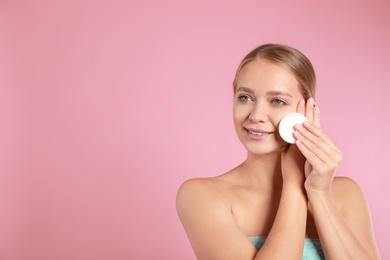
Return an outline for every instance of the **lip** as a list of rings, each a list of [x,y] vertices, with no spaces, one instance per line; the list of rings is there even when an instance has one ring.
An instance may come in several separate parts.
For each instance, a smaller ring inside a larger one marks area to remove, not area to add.
[[[267,134],[271,134],[273,132],[267,131],[265,131],[261,129],[250,128],[244,127],[245,130],[255,132],[263,133]]]
[[[273,132],[265,131],[261,129],[249,128],[244,127],[246,133],[248,138],[252,140],[262,140],[266,138],[272,134],[273,134]],[[260,135],[252,134],[251,132],[254,132],[262,134]]]

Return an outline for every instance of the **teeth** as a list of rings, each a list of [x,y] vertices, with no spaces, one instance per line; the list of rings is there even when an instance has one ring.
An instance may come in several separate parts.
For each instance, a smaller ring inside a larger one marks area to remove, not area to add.
[[[251,133],[251,134],[261,136],[261,135],[265,135],[267,133],[259,132],[255,132],[247,130]]]

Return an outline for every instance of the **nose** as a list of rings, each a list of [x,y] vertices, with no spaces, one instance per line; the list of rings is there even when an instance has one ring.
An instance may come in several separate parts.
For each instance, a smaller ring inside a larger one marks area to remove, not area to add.
[[[266,106],[265,102],[258,102],[253,108],[249,116],[249,120],[254,123],[265,122],[268,120],[268,110]]]

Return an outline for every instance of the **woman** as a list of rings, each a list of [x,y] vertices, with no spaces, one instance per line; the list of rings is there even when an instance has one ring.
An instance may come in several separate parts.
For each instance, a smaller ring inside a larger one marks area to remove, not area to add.
[[[254,49],[243,60],[237,70],[234,81],[234,99],[233,114],[235,129],[238,137],[247,150],[247,159],[240,165],[225,174],[211,178],[201,178],[188,180],[180,188],[177,195],[177,211],[195,253],[198,259],[241,259],[351,259],[380,259],[373,233],[369,209],[362,191],[354,181],[348,178],[334,176],[337,166],[341,160],[342,153],[320,127],[320,111],[314,100],[316,79],[313,68],[309,60],[296,49],[284,45],[268,44]],[[294,136],[297,140],[296,145],[289,145],[278,135],[278,125],[283,116],[291,112],[297,112],[306,116],[308,122],[295,126]]]

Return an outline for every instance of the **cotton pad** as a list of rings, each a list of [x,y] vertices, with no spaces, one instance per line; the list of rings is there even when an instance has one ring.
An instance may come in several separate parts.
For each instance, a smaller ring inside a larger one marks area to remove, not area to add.
[[[279,127],[279,132],[282,139],[289,143],[293,144],[297,141],[293,135],[294,131],[295,131],[294,126],[297,124],[301,124],[304,122],[309,120],[303,115],[298,113],[288,113],[290,114],[285,115],[280,122]]]

